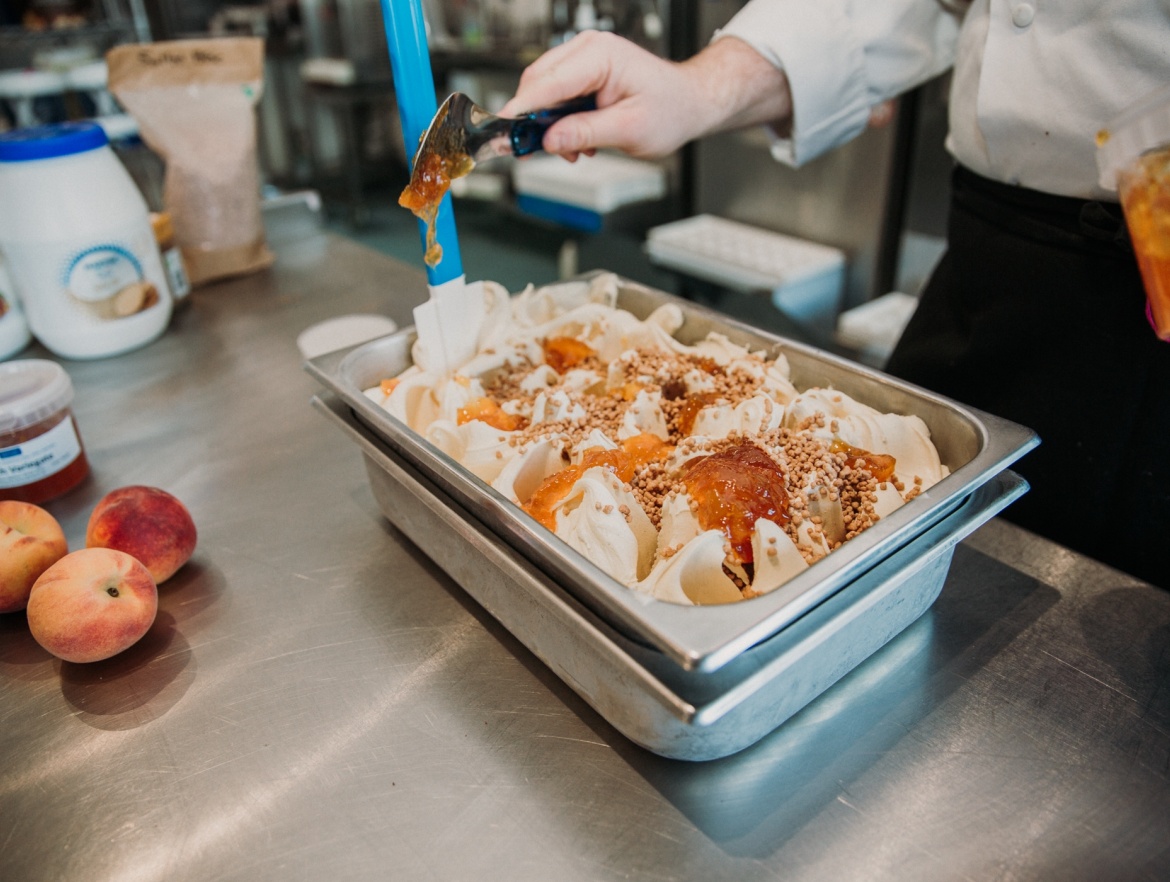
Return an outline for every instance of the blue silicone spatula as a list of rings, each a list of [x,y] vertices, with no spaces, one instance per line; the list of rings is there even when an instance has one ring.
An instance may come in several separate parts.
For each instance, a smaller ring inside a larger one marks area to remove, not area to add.
[[[482,283],[467,284],[462,266],[450,195],[445,194],[435,216],[435,239],[442,251],[442,259],[427,268],[429,300],[414,310],[418,344],[417,360],[425,370],[451,374],[475,354],[485,311]],[[426,37],[425,23],[420,0],[381,0],[396,95],[407,154],[412,156],[436,113],[437,102]],[[427,224],[419,220],[424,255],[427,248]]]
[[[412,199],[407,202],[420,216],[420,228],[431,296],[428,302],[413,311],[424,368],[451,373],[475,354],[484,315],[482,283],[467,283],[462,268],[449,192],[444,192],[451,179],[467,173],[476,163],[500,155],[524,156],[540,150],[544,132],[565,115],[597,109],[594,95],[583,96],[551,108],[533,111],[517,118],[500,118],[475,105],[467,96],[456,92],[437,107],[420,0],[381,0],[406,151],[412,155]],[[447,179],[436,192],[443,194],[435,206],[428,195],[419,202],[419,193],[433,189],[439,176]]]

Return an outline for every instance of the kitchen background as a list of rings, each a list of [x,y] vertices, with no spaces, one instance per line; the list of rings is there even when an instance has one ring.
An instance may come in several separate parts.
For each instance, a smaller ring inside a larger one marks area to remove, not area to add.
[[[942,147],[946,118],[946,78],[928,83],[899,101],[893,122],[795,171],[772,160],[762,131],[749,130],[703,139],[659,163],[607,162],[568,164],[494,162],[479,169],[456,189],[455,213],[468,277],[496,279],[514,290],[598,267],[704,302],[751,322],[880,364],[942,247],[950,165]],[[266,44],[265,92],[259,106],[259,156],[266,197],[306,193],[330,229],[421,267],[419,233],[413,217],[395,205],[409,168],[396,110],[379,0],[270,0],[264,3],[228,4],[202,0],[3,0],[0,4],[0,129],[90,115],[118,119],[120,110],[104,88],[103,53],[116,43],[242,34],[264,37]],[[524,66],[546,48],[585,28],[612,29],[664,57],[681,60],[694,52],[742,5],[742,0],[422,0],[438,97],[460,90],[491,110],[509,97]],[[161,164],[136,138],[131,121],[114,142],[155,208],[160,200]],[[696,216],[705,226],[679,224]]]

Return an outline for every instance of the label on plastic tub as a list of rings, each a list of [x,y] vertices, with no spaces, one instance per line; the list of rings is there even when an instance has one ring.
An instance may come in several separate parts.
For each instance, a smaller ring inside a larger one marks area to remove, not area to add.
[[[85,249],[68,261],[63,280],[67,293],[84,303],[95,304],[109,300],[128,287],[142,281],[142,266],[133,253],[117,245],[104,244]],[[139,310],[134,308],[131,313]]]
[[[56,474],[76,459],[81,452],[81,445],[72,420],[67,418],[39,436],[6,448],[0,448],[0,487],[5,489],[24,486]]]
[[[101,240],[25,242],[10,262],[10,270],[22,292],[27,292],[22,299],[27,321],[34,334],[49,348],[67,357],[83,357],[124,350],[158,335],[169,319],[171,298],[166,275],[150,227],[144,222],[109,231]],[[91,342],[83,346],[76,343],[80,334]]]
[[[161,266],[147,267],[148,242],[119,241],[120,238],[71,249],[65,243],[31,244],[25,246],[20,258],[25,267],[41,276],[42,285],[32,289],[41,291],[41,306],[59,312],[67,309],[74,319],[101,322],[123,319],[152,308],[161,302],[159,283],[165,285]]]

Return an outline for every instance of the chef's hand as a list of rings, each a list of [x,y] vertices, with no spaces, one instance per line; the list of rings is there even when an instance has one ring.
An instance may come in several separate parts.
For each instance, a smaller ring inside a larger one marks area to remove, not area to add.
[[[621,37],[606,32],[586,31],[541,56],[523,72],[516,95],[499,112],[504,116],[515,116],[589,93],[597,93],[598,110],[570,115],[550,127],[543,138],[543,148],[572,160],[601,148],[615,148],[636,157],[665,157],[688,141],[711,133],[767,122],[786,128],[791,116],[791,98],[786,75],[744,42],[730,37],[715,41],[691,59],[680,63],[665,60]]]

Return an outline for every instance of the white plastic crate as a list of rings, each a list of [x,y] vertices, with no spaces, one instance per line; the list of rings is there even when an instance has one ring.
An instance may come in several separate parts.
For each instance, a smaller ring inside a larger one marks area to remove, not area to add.
[[[745,293],[770,291],[776,307],[798,317],[809,317],[835,310],[839,302],[845,275],[845,254],[839,249],[708,214],[704,214],[653,228],[648,233],[646,248],[651,260],[663,266]]]
[[[664,198],[667,188],[665,169],[655,163],[607,154],[598,154],[592,157],[583,156],[573,164],[558,156],[547,155],[535,156],[515,163],[513,167],[513,187],[518,194],[585,209],[600,214],[607,214],[625,205]]]
[[[900,292],[891,292],[842,313],[838,318],[836,328],[836,340],[841,344],[857,351],[864,361],[880,367],[888,359],[917,306],[918,300],[911,295]]]

